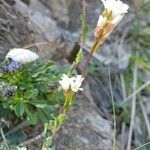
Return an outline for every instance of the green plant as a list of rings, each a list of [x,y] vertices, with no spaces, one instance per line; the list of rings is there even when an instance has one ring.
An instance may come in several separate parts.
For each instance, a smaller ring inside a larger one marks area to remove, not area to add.
[[[47,62],[40,60],[33,62],[23,65],[19,70],[9,73],[2,74],[0,78],[0,82],[3,83],[3,87],[5,87],[5,91],[6,93],[9,89],[9,93],[13,88],[13,95],[10,95],[10,97],[0,97],[0,107],[1,105],[0,114],[0,118],[10,122],[10,123],[12,127],[23,122],[25,122],[25,124],[32,125],[37,125],[38,123],[42,123],[44,128],[46,123],[48,123],[56,118],[56,117],[53,116],[57,116],[58,108],[62,106],[64,102],[64,98],[63,93],[58,87],[58,80],[59,80],[62,73],[64,73],[65,69],[61,65],[61,67],[51,60]],[[18,139],[21,143],[23,138],[19,139],[20,135],[16,134],[18,136],[11,136],[13,133],[7,136],[8,143],[15,144],[19,144],[19,143]],[[6,132],[9,132],[8,128]],[[2,140],[1,138],[0,141]]]
[[[38,140],[36,139],[44,138],[43,149],[49,149],[52,142],[53,137],[67,117],[67,113],[72,105],[73,100],[76,94],[80,90],[84,90],[80,87],[86,75],[89,63],[92,56],[98,49],[103,43],[120,21],[128,10],[128,6],[120,1],[110,0],[102,1],[105,8],[102,15],[100,15],[97,25],[94,32],[94,38],[92,46],[88,55],[85,61],[85,64],[82,71],[82,75],[73,76],[73,70],[76,68],[83,58],[82,50],[86,40],[88,33],[88,27],[86,23],[85,16],[85,0],[83,2],[84,6],[83,11],[83,15],[81,16],[82,28],[82,32],[81,47],[70,69],[67,69],[67,71],[61,71],[60,67],[56,65],[53,61],[45,62],[39,60],[31,63],[25,64],[31,60],[29,56],[27,59],[20,54],[19,60],[24,64],[19,70],[20,65],[14,72],[8,73],[6,69],[4,72],[2,68],[1,73],[3,73],[0,78],[0,80],[11,86],[15,87],[15,91],[11,97],[1,97],[0,102],[2,107],[1,112],[7,112],[8,117],[4,116],[0,116],[10,120],[14,120],[12,122],[24,121],[31,125],[35,125],[42,121],[44,129],[42,133],[33,139],[20,144],[21,147],[27,145],[25,144]],[[113,106],[114,120],[114,133],[115,131],[115,108],[112,91],[112,89],[110,86]],[[8,148],[8,144],[3,133],[2,126],[1,128],[1,133],[3,140],[4,145]],[[114,135],[114,142],[113,147],[115,150],[115,132]],[[63,91],[58,87],[59,82]],[[29,50],[27,56],[31,55]],[[12,54],[15,58],[14,53]]]
[[[2,106],[1,112],[2,111],[7,111],[7,116],[13,117],[15,114],[17,117],[21,117],[22,120],[26,119],[29,124],[37,124],[37,122],[46,122],[50,120],[51,116],[50,114],[52,114],[56,112],[55,105],[57,104],[61,105],[63,102],[63,95],[61,91],[58,91],[57,87],[58,83],[57,82],[59,79],[61,74],[60,69],[53,61],[43,62],[45,61],[37,61],[25,65],[19,70],[18,71],[2,75],[0,78],[5,83],[16,87],[15,95],[9,98],[10,99],[5,99],[1,98],[0,102]],[[14,111],[14,115],[12,115],[13,113]],[[0,117],[4,117],[6,116],[2,116]],[[11,115],[8,114],[11,113]]]

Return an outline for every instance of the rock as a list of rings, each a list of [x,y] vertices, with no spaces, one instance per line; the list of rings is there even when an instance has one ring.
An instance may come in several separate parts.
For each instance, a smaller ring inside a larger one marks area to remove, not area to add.
[[[10,5],[4,1],[3,0],[0,4],[0,46],[0,60],[1,62],[4,58],[4,57],[9,50],[10,49],[16,47],[22,47],[31,43],[33,43],[34,39],[32,35],[31,30],[28,25],[27,23],[28,19],[22,16],[20,13],[16,12],[15,8]]]
[[[89,86],[90,85],[86,84],[84,93],[78,95],[75,102],[76,106],[75,105],[69,113],[69,117],[67,121],[63,126],[56,136],[54,143],[55,147],[56,150],[73,150],[77,149],[84,150],[101,150],[106,149],[104,150],[109,150],[111,149],[112,131],[111,122],[102,118],[100,114],[99,115],[99,110],[95,104],[90,94]]]
[[[0,62],[9,49],[15,47],[29,47],[27,48],[35,47],[41,58],[48,59],[52,58],[61,61],[65,56],[71,63],[73,57],[70,56],[74,50],[78,51],[81,31],[80,15],[82,11],[82,5],[81,0],[31,0],[25,3],[19,0],[15,0],[15,5],[12,6],[2,2],[0,4],[0,53],[1,55]],[[110,108],[110,103],[106,103],[102,100],[107,100],[107,98],[101,89],[101,85],[94,83],[97,81],[89,83],[93,86],[86,84],[84,92],[78,95],[75,102],[78,105],[71,108],[73,109],[68,113],[68,120],[57,134],[54,143],[56,150],[73,150],[77,149],[84,150],[110,150],[112,142],[112,123],[102,117],[103,114],[97,105],[105,106],[106,108]],[[112,68],[125,69],[128,65],[130,46],[128,47],[127,43],[123,43],[120,49],[120,34],[122,31],[122,24],[123,28],[127,24],[122,21],[121,27],[116,30],[101,48],[103,50],[96,53],[102,61],[100,62],[107,66],[111,66]],[[97,22],[98,17],[103,9],[101,2],[91,0],[87,0],[87,21],[90,27],[90,29],[88,41],[91,42],[93,38],[93,30]],[[30,149],[38,149],[35,145],[35,148]],[[93,91],[89,88],[95,89]]]
[[[35,37],[35,43],[38,43],[37,45],[35,44],[34,47],[38,48],[38,54],[43,58],[48,59],[54,57],[58,55],[57,50],[58,47],[60,47],[61,35],[58,27],[57,26],[56,21],[53,20],[51,14],[51,12],[47,7],[37,0],[34,0],[30,1],[29,6],[26,4],[18,0],[16,0],[15,8],[22,14],[27,14],[29,19],[27,23],[31,27]]]
[[[14,6],[17,11],[20,11],[18,12],[22,14],[21,15],[29,18],[30,13],[30,9],[29,8],[26,4],[19,0],[16,0],[16,2]]]
[[[15,0],[5,0],[8,4],[13,5],[15,4]]]
[[[51,11],[45,6],[37,0],[31,0],[29,6],[26,4],[18,0],[16,0],[15,8],[22,14],[23,14],[27,13],[29,18],[28,24],[32,24],[32,28],[37,38],[39,37],[44,40],[48,42],[56,42],[56,40],[60,37],[60,33],[57,27],[56,22],[52,19],[51,15]]]
[[[46,1],[48,0],[43,0],[43,3],[47,5],[50,9],[52,13],[52,18],[56,20],[58,24],[65,26],[68,26],[69,24],[70,19],[69,18],[68,6],[67,5],[66,0],[52,0]]]

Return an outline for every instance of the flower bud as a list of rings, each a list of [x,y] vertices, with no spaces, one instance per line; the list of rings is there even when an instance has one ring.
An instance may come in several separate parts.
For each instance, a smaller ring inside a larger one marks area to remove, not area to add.
[[[104,42],[104,41],[110,34],[116,26],[122,19],[125,13],[129,12],[127,11],[129,7],[128,5],[124,3],[119,0],[102,0],[103,4],[105,8],[105,9],[102,15],[99,16],[98,22],[94,32],[95,37],[99,39],[101,44],[102,43]]]

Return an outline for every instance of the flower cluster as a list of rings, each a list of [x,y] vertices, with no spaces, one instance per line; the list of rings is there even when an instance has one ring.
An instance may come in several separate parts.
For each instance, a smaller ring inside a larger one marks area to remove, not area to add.
[[[78,92],[76,91],[81,90],[82,92],[83,88],[80,88],[81,85],[83,80],[85,79],[81,76],[83,75],[78,75],[75,77],[73,77],[69,78],[66,74],[62,74],[64,75],[60,78],[63,79],[59,81],[59,82],[62,87],[64,91],[68,91],[70,89],[74,92]]]
[[[119,0],[100,0],[102,1],[105,8],[103,13],[99,17],[99,19],[94,33],[95,37],[99,39],[101,44],[102,44],[109,35],[113,30],[117,24],[121,21],[125,13],[129,12],[128,11],[129,6],[128,5],[124,3]]]

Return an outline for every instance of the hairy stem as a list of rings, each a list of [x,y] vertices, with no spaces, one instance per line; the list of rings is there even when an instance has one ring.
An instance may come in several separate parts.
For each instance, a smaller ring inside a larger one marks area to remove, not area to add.
[[[90,52],[89,53],[86,60],[85,66],[84,66],[82,75],[85,76],[87,71],[88,65],[92,56],[94,52],[95,51],[96,51],[99,45],[99,42],[97,38],[94,42]]]
[[[75,93],[69,92],[65,94],[65,102],[63,108],[63,112],[65,115],[67,111],[68,112],[69,109],[72,104],[74,94]],[[68,93],[69,93],[69,94],[68,95]]]

